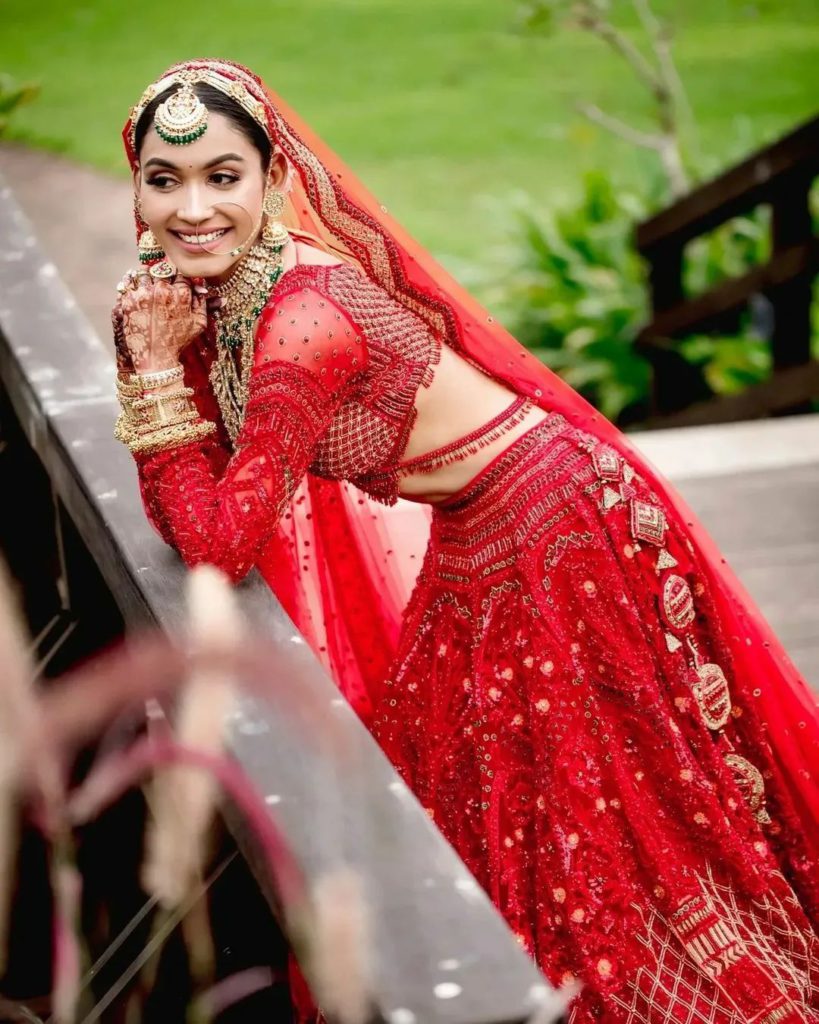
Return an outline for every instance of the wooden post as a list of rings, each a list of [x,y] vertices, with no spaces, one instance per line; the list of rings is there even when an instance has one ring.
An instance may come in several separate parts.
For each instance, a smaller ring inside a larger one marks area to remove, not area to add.
[[[774,311],[774,327],[772,340],[773,369],[778,370],[807,363],[811,357],[811,314],[813,269],[809,267],[804,273],[775,289],[770,296]],[[809,199],[814,174],[810,173],[785,183],[773,199],[772,238],[772,259],[776,260],[782,251],[792,246],[808,243],[812,238],[813,230]]]
[[[701,371],[687,362],[663,335],[647,333],[641,337],[640,348],[652,364],[652,416],[660,416],[674,413],[708,397],[709,392],[702,379]],[[650,264],[649,283],[654,321],[664,313],[679,308],[685,301],[683,289],[683,264],[684,240],[674,239],[651,248],[645,255]]]

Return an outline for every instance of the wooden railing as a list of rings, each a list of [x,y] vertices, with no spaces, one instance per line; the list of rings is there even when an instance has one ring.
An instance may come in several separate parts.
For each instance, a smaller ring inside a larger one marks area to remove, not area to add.
[[[51,263],[45,259],[9,190],[0,184],[0,467],[7,548],[18,575],[26,578],[30,618],[42,625],[57,617],[66,629],[73,622],[74,649],[62,648],[62,662],[84,657],[125,630],[153,623],[174,635],[182,628],[184,567],[148,525],[142,509],[132,459],[111,436],[116,414],[112,357],[84,320]],[[559,1002],[470,874],[391,767],[261,580],[253,577],[241,586],[241,601],[248,618],[279,642],[291,688],[310,687],[322,706],[319,719],[331,719],[368,780],[366,802],[344,792],[333,806],[334,826],[343,837],[343,856],[366,878],[377,956],[374,986],[378,1019],[409,1024],[512,1024],[524,1021],[542,1004],[545,1021],[557,1017]],[[327,811],[326,794],[337,792],[333,763],[296,743],[286,720],[271,706],[247,699],[230,736],[230,751],[267,800],[309,882],[333,866],[340,849],[328,849],[318,825]],[[10,965],[23,973],[0,983],[6,994],[40,984],[48,991],[48,908],[33,898],[33,906],[16,918],[20,928],[11,935]],[[271,958],[271,928],[260,923],[260,906],[268,916],[281,910],[269,880],[259,873],[238,887],[256,893],[253,908],[224,898],[249,950],[249,963],[264,964]],[[227,808],[226,818],[245,863],[255,870],[255,846],[236,813]],[[136,837],[130,836],[108,857],[98,848],[106,877],[115,872],[117,856],[135,857]],[[229,1017],[235,1022],[284,1017],[255,1012]],[[117,920],[129,919],[135,894],[128,890],[129,908],[113,907]],[[119,827],[103,834],[123,838]]]
[[[653,425],[677,425],[744,419],[792,411],[804,411],[819,394],[819,364],[811,356],[811,317],[812,283],[819,267],[819,239],[815,236],[810,207],[810,190],[819,172],[819,116],[693,192],[637,227],[637,249],[649,263],[652,317],[637,339],[638,348],[648,357],[654,368]],[[772,371],[769,379],[735,396],[705,399],[703,383],[682,358],[675,343],[689,334],[736,330],[738,319],[758,295],[768,297],[772,314],[771,343]],[[721,283],[702,294],[686,297],[683,285],[684,246],[736,216],[749,213],[762,204],[771,208],[771,256],[767,263]]]

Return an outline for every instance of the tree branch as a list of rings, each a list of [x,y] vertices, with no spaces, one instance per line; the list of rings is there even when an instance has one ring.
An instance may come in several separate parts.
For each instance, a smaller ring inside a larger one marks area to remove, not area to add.
[[[675,97],[690,119],[693,119],[693,113],[684,87],[673,57],[671,46],[671,32],[667,23],[663,23],[651,9],[650,0],[632,0],[632,4],[643,26],[653,43],[659,66],[660,74],[664,80],[669,93]]]
[[[632,4],[653,46],[663,87],[661,92],[656,94],[658,118],[665,137],[665,144],[661,152],[661,158],[675,197],[684,194],[690,187],[680,148],[678,111],[683,109],[689,121],[693,125],[693,114],[672,55],[671,44],[671,32],[669,26],[657,17],[651,7],[651,0],[632,0]]]
[[[689,180],[683,161],[676,135],[671,133],[663,137],[663,144],[660,150],[660,158],[667,175],[671,189],[674,198],[679,198],[686,194],[690,188]]]
[[[609,22],[603,19],[587,0],[583,0],[577,7],[577,15],[580,26],[598,36],[627,61],[636,73],[649,87],[656,96],[664,89],[664,84],[642,52],[634,45],[632,41]]]
[[[586,118],[632,144],[659,152],[663,151],[667,144],[664,136],[642,131],[605,112],[594,104],[578,103],[577,110]]]

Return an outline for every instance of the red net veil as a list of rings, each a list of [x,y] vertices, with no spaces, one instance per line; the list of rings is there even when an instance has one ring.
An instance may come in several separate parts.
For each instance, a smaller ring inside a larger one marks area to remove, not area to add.
[[[280,98],[244,67],[223,61],[193,60],[165,72],[210,68],[242,85],[264,106],[271,138],[292,166],[288,208],[283,219],[295,233],[355,264],[396,299],[422,318],[441,340],[492,376],[603,440],[625,456],[665,502],[668,514],[677,517],[711,576],[723,628],[733,653],[734,670],[746,693],[752,694],[815,858],[819,853],[815,813],[819,803],[819,712],[816,699],[701,525],[671,486],[652,468],[626,437],[510,335],[398,225],[341,161]],[[389,667],[403,609],[418,570],[428,535],[429,509],[404,501],[390,509],[376,504],[350,486],[309,477],[300,488],[279,531],[276,565],[264,574],[288,612],[324,660],[340,687],[366,721]],[[134,163],[130,119],[123,131],[129,158]]]

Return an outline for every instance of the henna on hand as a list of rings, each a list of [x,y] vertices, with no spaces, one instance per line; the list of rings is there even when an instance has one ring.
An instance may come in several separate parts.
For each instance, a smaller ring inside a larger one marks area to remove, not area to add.
[[[118,373],[122,376],[134,372],[133,360],[126,341],[123,324],[123,315],[119,298],[113,308],[111,313],[116,364]]]
[[[184,279],[169,280],[154,280],[145,272],[129,277],[119,302],[122,320],[122,332],[134,370],[143,373],[176,365],[182,349],[205,330],[207,323],[206,296]]]

